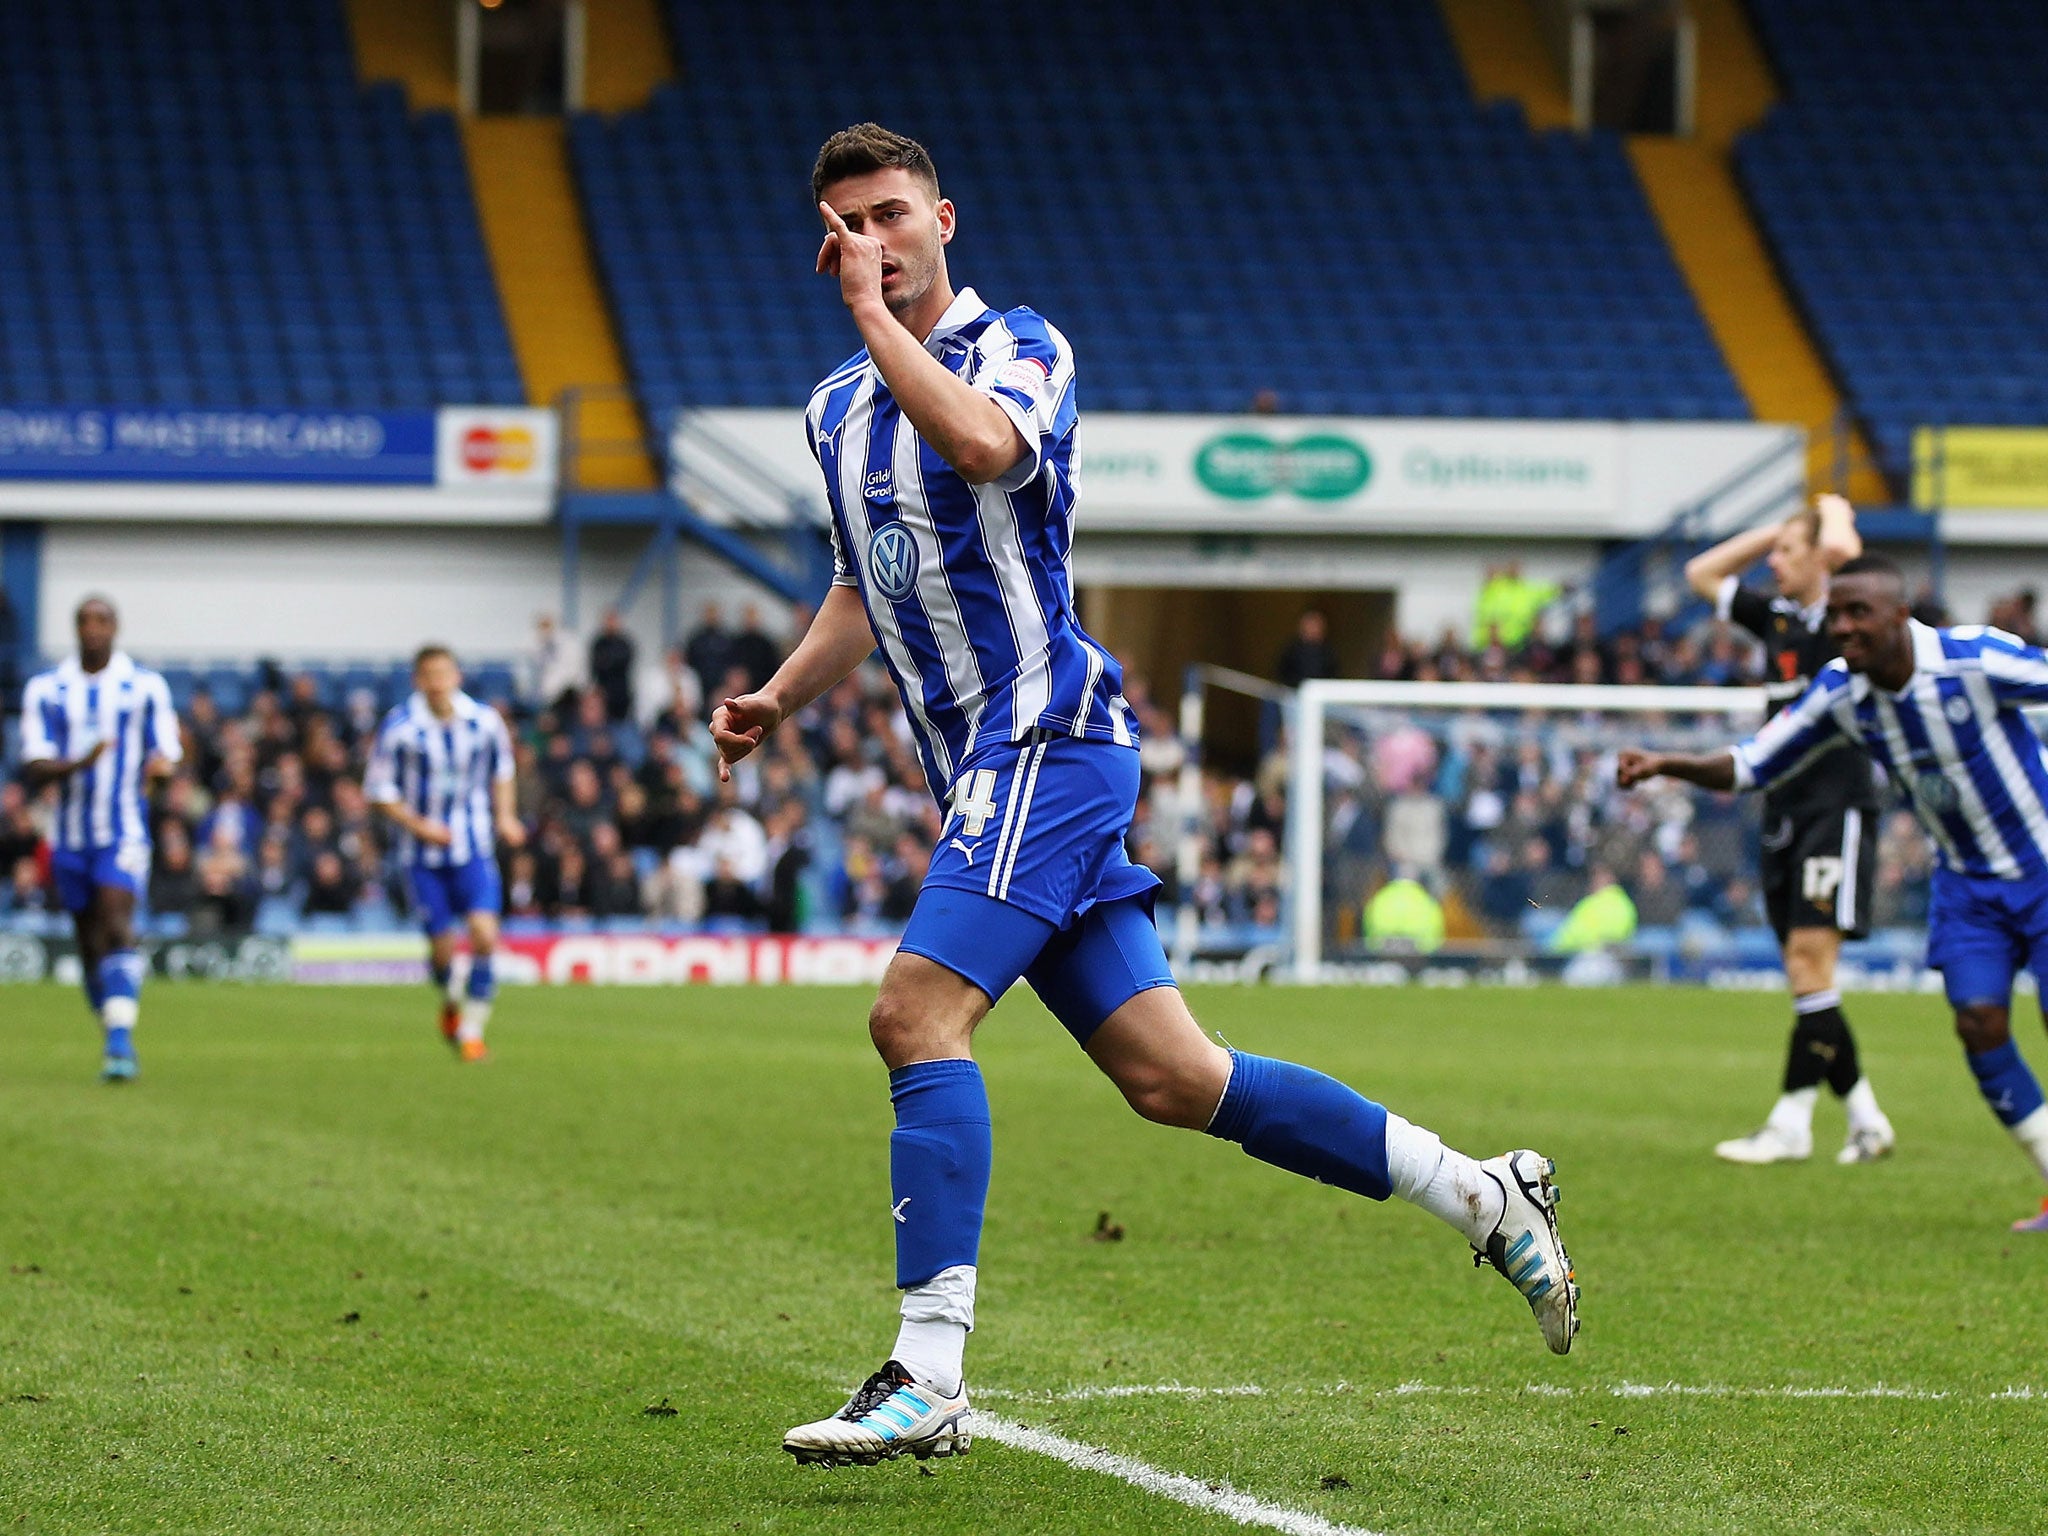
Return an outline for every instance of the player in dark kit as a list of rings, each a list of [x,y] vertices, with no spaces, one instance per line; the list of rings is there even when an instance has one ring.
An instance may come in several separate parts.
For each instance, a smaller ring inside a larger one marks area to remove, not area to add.
[[[1836,1160],[1843,1165],[1873,1161],[1892,1151],[1895,1135],[1860,1067],[1856,1044],[1841,1010],[1834,974],[1841,940],[1868,932],[1876,852],[1878,803],[1867,757],[1846,741],[1806,770],[1765,795],[1761,879],[1768,916],[1782,949],[1795,1015],[1781,1095],[1759,1132],[1717,1144],[1716,1155],[1733,1163],[1756,1164],[1804,1160],[1812,1154],[1812,1116],[1822,1081],[1845,1101],[1848,1136]],[[1687,563],[1685,576],[1694,590],[1765,644],[1767,713],[1774,716],[1800,697],[1823,666],[1839,654],[1825,622],[1829,574],[1862,551],[1852,507],[1840,496],[1825,495],[1786,522],[1737,534]],[[1777,583],[1777,596],[1740,584],[1739,573],[1765,554]]]

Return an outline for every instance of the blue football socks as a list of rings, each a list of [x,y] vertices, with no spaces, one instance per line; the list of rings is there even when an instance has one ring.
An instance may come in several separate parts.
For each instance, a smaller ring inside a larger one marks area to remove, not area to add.
[[[890,1139],[890,1166],[897,1258],[897,1286],[902,1290],[922,1285],[950,1267],[976,1264],[992,1161],[992,1135],[988,1102],[980,1068],[970,1059],[950,1059],[911,1064],[889,1074],[897,1125]]]
[[[2008,1040],[2005,1044],[1988,1052],[1967,1054],[1968,1062],[1987,1104],[2003,1125],[2012,1128],[2044,1105],[2043,1092],[2035,1076],[2022,1057],[2015,1042]]]
[[[133,1058],[132,1032],[139,1013],[139,995],[143,966],[141,954],[133,949],[112,952],[104,957],[96,968],[96,983],[100,999],[99,1010],[105,1029],[105,1053],[111,1058]]]
[[[466,994],[470,1000],[488,1002],[494,997],[495,985],[493,958],[488,955],[479,955],[472,960],[467,979]]]
[[[1207,1130],[1211,1135],[1239,1143],[1248,1154],[1283,1169],[1380,1201],[1392,1193],[1387,1154],[1387,1111],[1336,1080],[1298,1065],[1232,1050],[1232,1072],[1222,1100]]]

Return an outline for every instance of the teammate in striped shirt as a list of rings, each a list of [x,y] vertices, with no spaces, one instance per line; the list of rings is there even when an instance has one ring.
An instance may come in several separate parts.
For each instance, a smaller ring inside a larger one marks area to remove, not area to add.
[[[2021,963],[2048,983],[2048,755],[2021,712],[2024,705],[2048,702],[2048,653],[1981,625],[1938,630],[1911,619],[1902,574],[1884,558],[1864,555],[1841,566],[1829,590],[1827,623],[1840,651],[1797,702],[1729,751],[1699,756],[1623,751],[1617,775],[1624,788],[1662,774],[1718,790],[1770,789],[1819,761],[1845,739],[1872,756],[1908,798],[1938,850],[1929,923],[1928,963],[1941,971],[1970,1068],[1988,1105],[2048,1181],[2048,1102],[2010,1035],[2011,984]],[[2048,1199],[2039,1215],[2014,1223],[2014,1231],[2048,1233]]]
[[[834,1416],[788,1430],[783,1445],[801,1461],[835,1465],[959,1453],[971,1440],[962,1355],[974,1315],[978,1247],[991,1158],[989,1104],[970,1044],[976,1024],[1017,979],[1027,981],[1142,1116],[1236,1141],[1261,1160],[1378,1200],[1396,1192],[1449,1222],[1528,1299],[1550,1349],[1566,1352],[1576,1326],[1576,1291],[1555,1225],[1550,1161],[1526,1149],[1479,1163],[1323,1074],[1210,1043],[1177,992],[1150,914],[1157,880],[1124,851],[1140,785],[1136,730],[1120,696],[1121,668],[1077,623],[1068,564],[1075,518],[1075,362],[1066,338],[1030,309],[995,310],[950,284],[945,255],[957,224],[926,151],[914,142],[868,123],[834,136],[820,152],[811,187],[826,229],[816,268],[836,280],[866,347],[818,386],[805,422],[831,501],[836,580],[799,647],[759,692],[723,701],[711,722],[723,772],[879,647],[914,727],[930,785],[947,812],[938,851],[868,1022],[890,1074],[897,1123],[889,1151],[902,1325],[891,1357]]]
[[[366,797],[399,829],[399,854],[407,866],[416,909],[429,939],[433,980],[442,998],[441,1031],[463,1062],[482,1061],[487,1055],[484,1036],[495,992],[494,956],[502,907],[502,883],[495,857],[496,841],[518,848],[526,837],[515,811],[511,740],[500,714],[462,691],[459,666],[448,648],[430,644],[417,653],[414,666],[415,693],[386,716],[375,744],[365,782]],[[471,959],[466,979],[458,983],[455,967],[458,940],[466,928]]]
[[[75,612],[78,654],[26,683],[22,712],[24,778],[31,793],[55,786],[56,806],[50,829],[53,872],[59,900],[74,919],[85,992],[103,1030],[103,1079],[123,1083],[138,1074],[133,1042],[144,963],[134,937],[135,910],[147,887],[152,855],[150,795],[155,780],[167,776],[182,756],[179,726],[164,678],[114,649],[119,619],[109,600],[87,597]]]

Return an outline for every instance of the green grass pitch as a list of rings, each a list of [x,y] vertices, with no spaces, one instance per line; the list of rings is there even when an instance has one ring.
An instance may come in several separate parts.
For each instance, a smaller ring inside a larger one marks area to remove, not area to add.
[[[501,1001],[490,1066],[457,1068],[437,1039],[425,990],[156,986],[146,994],[140,1083],[102,1088],[82,1002],[57,987],[0,988],[0,1530],[35,1532],[1183,1532],[1242,1528],[1113,1478],[985,1439],[963,1461],[822,1472],[788,1464],[779,1431],[825,1411],[882,1357],[893,1331],[885,1076],[864,1039],[865,993],[797,990],[516,990]],[[1752,1171],[1716,1165],[1710,1143],[1753,1127],[1773,1091],[1787,1009],[1768,993],[1211,989],[1193,996],[1202,1017],[1240,1047],[1317,1064],[1480,1155],[1528,1143],[1557,1157],[1586,1324],[1571,1358],[1548,1356],[1520,1299],[1425,1214],[1293,1180],[1218,1142],[1140,1124],[1027,995],[1007,1003],[982,1030],[998,1147],[969,1380],[986,1410],[1323,1519],[1385,1533],[2048,1530],[2048,1241],[2005,1231],[2037,1198],[2034,1178],[1976,1099],[1936,998],[1851,999],[1850,1012],[1902,1150],[1873,1168],[1833,1167],[1841,1113],[1824,1103],[1814,1163]],[[1257,1394],[1104,1394],[1174,1384]],[[2048,1066],[2030,1007],[2024,1046]],[[1095,1241],[1100,1212],[1126,1235]]]

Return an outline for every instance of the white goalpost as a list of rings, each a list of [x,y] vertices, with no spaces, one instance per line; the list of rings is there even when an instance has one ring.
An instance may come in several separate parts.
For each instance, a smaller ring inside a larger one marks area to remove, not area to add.
[[[1291,942],[1291,977],[1302,982],[1326,979],[1326,863],[1331,825],[1328,796],[1333,766],[1354,777],[1366,769],[1373,742],[1407,726],[1418,728],[1439,744],[1483,741],[1490,758],[1525,752],[1533,741],[1554,761],[1574,763],[1582,780],[1595,759],[1611,779],[1613,755],[1621,746],[1640,745],[1658,749],[1711,750],[1746,736],[1761,722],[1765,697],[1761,688],[1317,680],[1304,683],[1285,707],[1290,740],[1285,831],[1289,887],[1286,924]]]

